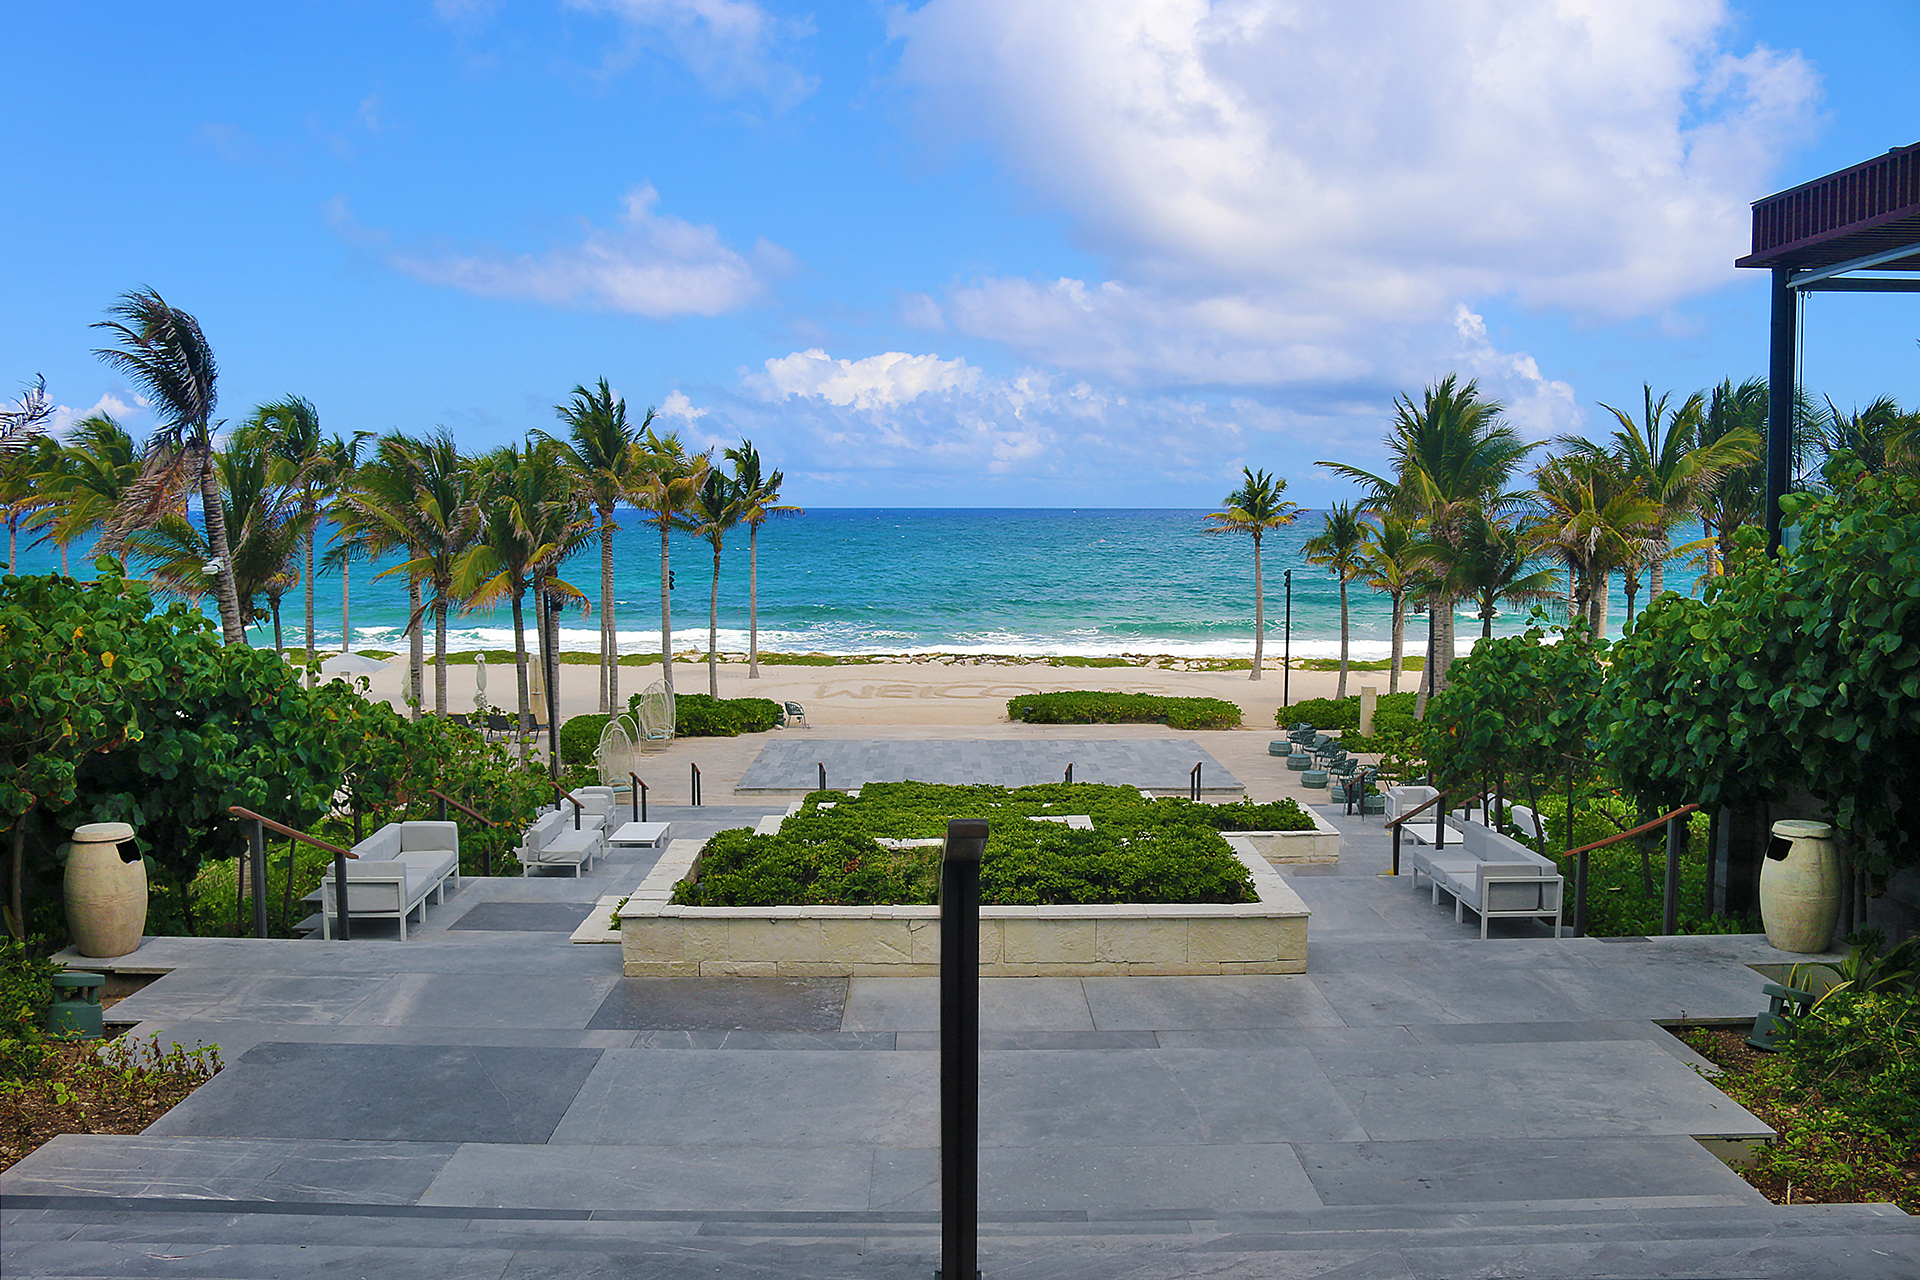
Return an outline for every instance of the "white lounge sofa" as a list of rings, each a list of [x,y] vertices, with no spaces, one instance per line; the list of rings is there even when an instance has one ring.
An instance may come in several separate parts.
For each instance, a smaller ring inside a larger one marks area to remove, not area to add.
[[[1436,906],[1443,890],[1454,898],[1457,923],[1469,909],[1480,917],[1482,939],[1488,937],[1488,920],[1499,917],[1553,919],[1556,939],[1561,936],[1564,880],[1556,862],[1477,822],[1449,818],[1447,824],[1448,842],[1443,846],[1420,845],[1402,855],[1411,866],[1416,887],[1421,873],[1428,876]]]
[[[545,812],[528,828],[516,853],[521,863],[523,876],[530,876],[535,867],[567,867],[578,877],[606,850],[605,814],[580,814],[580,824],[576,828],[574,806],[565,802],[560,810]]]
[[[345,862],[348,912],[352,918],[397,918],[402,942],[407,938],[408,919],[414,910],[420,910],[423,923],[426,901],[430,895],[436,904],[442,902],[448,880],[459,888],[459,840],[457,823],[435,821],[412,821],[387,824],[352,847],[353,857]],[[323,939],[330,939],[332,924],[338,913],[334,875],[330,870],[322,881],[319,895]]]

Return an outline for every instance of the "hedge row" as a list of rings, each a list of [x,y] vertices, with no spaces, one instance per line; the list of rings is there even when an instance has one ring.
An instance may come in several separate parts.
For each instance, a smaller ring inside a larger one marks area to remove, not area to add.
[[[940,836],[950,818],[986,818],[991,828],[981,870],[981,901],[998,905],[1243,902],[1255,900],[1251,877],[1217,832],[1216,821],[1236,830],[1256,816],[1277,821],[1312,822],[1295,804],[1208,806],[1182,801],[1145,801],[1133,787],[1053,784],[1015,789],[906,782],[866,784],[858,797],[816,791],[774,837],[739,829],[719,833],[703,850],[698,882],[677,884],[673,901],[685,905],[726,906],[931,904],[936,900],[940,847],[891,849],[877,842]],[[1027,820],[1030,816],[1086,814],[1095,822],[1092,831]]]
[[[1241,724],[1241,709],[1235,704],[1220,699],[1090,691],[1066,691],[1018,696],[1008,701],[1008,719],[1034,724],[1093,723],[1102,724],[1165,722],[1171,728],[1193,730],[1235,728]]]
[[[782,712],[781,704],[765,698],[716,699],[707,694],[688,693],[675,695],[676,716],[675,733],[678,737],[713,736],[736,736],[744,732],[766,732],[776,727]]]
[[[1296,723],[1306,723],[1321,731],[1357,735],[1360,715],[1359,696],[1342,699],[1309,699],[1279,708],[1275,715],[1275,723],[1282,727]],[[1413,691],[1383,695],[1378,698],[1374,720],[1374,738],[1411,738],[1419,727],[1414,715],[1416,695]]]

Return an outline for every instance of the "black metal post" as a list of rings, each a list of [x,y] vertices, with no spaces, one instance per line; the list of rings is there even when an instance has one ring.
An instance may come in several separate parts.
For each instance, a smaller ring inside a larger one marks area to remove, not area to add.
[[[697,807],[702,804],[701,795],[701,782],[700,771],[697,764],[690,764],[690,797],[691,805]]]
[[[1400,860],[1402,828],[1399,824],[1392,828],[1392,857],[1390,874],[1397,877],[1400,873]]]
[[[1583,850],[1576,855],[1574,929],[1574,936],[1583,938],[1586,934],[1586,909],[1589,853]]]
[[[1064,781],[1067,784],[1072,784],[1073,780],[1073,773],[1074,765],[1070,761],[1065,768]]]
[[[1202,763],[1197,761],[1190,773],[1190,798],[1192,802],[1199,803],[1201,790],[1201,783]]]
[[[1672,819],[1668,822],[1662,929],[1663,936],[1672,936],[1678,932],[1680,866],[1688,838],[1687,819],[1685,815]]]
[[[948,822],[940,891],[941,962],[940,967],[941,1158],[942,1258],[941,1278],[971,1280],[978,1274],[979,1011],[979,868],[988,834],[988,823],[980,820],[952,820]]]
[[[256,820],[252,827],[249,856],[252,879],[252,899],[255,937],[265,939],[268,933],[265,878],[266,872],[264,825]]]
[[[439,796],[437,805],[438,811],[438,819],[443,822],[447,820],[448,811],[446,799]]]
[[[1787,285],[1793,268],[1777,267],[1772,270],[1765,478],[1765,502],[1763,510],[1770,555],[1777,554],[1781,543],[1781,500],[1789,485],[1793,447],[1796,368],[1797,292]]]
[[[1291,627],[1291,582],[1292,570],[1288,569],[1284,572],[1285,596],[1285,618],[1283,634],[1283,706],[1290,706],[1290,649]]]
[[[827,788],[827,773],[823,762],[817,763],[818,775],[818,790],[825,791]]]
[[[335,896],[337,909],[336,929],[341,941],[351,941],[350,913],[348,909],[348,885],[346,875],[346,858],[343,853],[335,853],[334,860]]]
[[[634,773],[630,771],[629,776],[633,786],[630,798],[632,804],[635,821],[646,821],[646,784]]]

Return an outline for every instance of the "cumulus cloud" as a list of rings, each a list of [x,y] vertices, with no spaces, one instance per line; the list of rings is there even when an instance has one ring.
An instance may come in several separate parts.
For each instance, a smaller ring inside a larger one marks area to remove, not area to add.
[[[785,251],[763,241],[747,256],[726,245],[716,229],[656,212],[658,193],[649,185],[627,195],[618,224],[609,228],[589,227],[581,242],[536,253],[510,254],[495,249],[445,253],[393,247],[384,232],[357,227],[342,200],[335,199],[330,215],[335,227],[350,238],[381,248],[388,266],[425,283],[459,289],[479,296],[623,312],[659,319],[680,315],[715,315],[745,307],[762,297],[768,276],[786,271],[792,261]]]
[[[1329,385],[1424,376],[1464,347],[1516,386],[1538,376],[1457,325],[1458,309],[1497,299],[1599,319],[1652,314],[1732,278],[1731,260],[1744,250],[1748,200],[1766,188],[1779,155],[1809,128],[1817,81],[1799,55],[1726,47],[1728,16],[1721,0],[1463,0],[1390,0],[1346,7],[1270,0],[1070,0],[1038,8],[1009,0],[936,0],[890,19],[901,48],[900,75],[935,133],[986,142],[1072,222],[1078,239],[1110,264],[1108,280],[990,278],[958,282],[943,302],[905,305],[903,313],[1003,343],[1023,357],[1140,384]]]
[[[784,21],[749,0],[566,0],[569,8],[617,17],[627,35],[627,44],[609,57],[609,68],[618,70],[649,45],[664,43],[709,91],[724,94],[751,92],[763,94],[777,106],[788,106],[809,94],[817,83],[794,68],[785,56],[789,44],[812,31],[809,24]]]
[[[924,395],[969,386],[979,374],[962,359],[942,360],[937,356],[887,352],[857,360],[833,359],[822,349],[815,348],[766,361],[763,385],[779,398],[798,396],[817,398],[833,405],[867,409],[897,406]]]
[[[151,403],[147,398],[132,393],[126,398],[112,391],[108,391],[89,407],[77,408],[61,404],[56,406],[47,424],[48,434],[65,440],[75,423],[98,414],[113,418],[138,439],[140,435],[140,428],[128,420],[142,414]]]

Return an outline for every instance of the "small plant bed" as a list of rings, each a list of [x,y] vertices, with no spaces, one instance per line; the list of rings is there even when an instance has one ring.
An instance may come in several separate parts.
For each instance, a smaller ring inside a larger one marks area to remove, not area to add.
[[[42,1145],[61,1134],[135,1134],[143,1131],[222,1068],[217,1049],[205,1048],[189,1052],[176,1045],[162,1049],[156,1040],[145,1042],[48,1042],[34,1070],[0,1084],[0,1171],[10,1167]]]
[[[834,791],[811,793],[776,835],[758,835],[743,829],[720,832],[701,851],[697,880],[677,884],[672,902],[685,906],[932,905],[936,899],[941,850],[937,844],[905,845],[899,842],[938,840],[950,818],[982,818],[991,825],[981,873],[982,903],[990,905],[1249,903],[1258,899],[1248,872],[1219,834],[1220,830],[1310,829],[1313,821],[1294,804],[1207,806],[1183,800],[1144,800],[1135,789],[1093,784],[1051,784],[1014,789],[904,782],[867,784],[856,798]],[[1033,819],[1080,815],[1092,819],[1091,831]]]
[[[1343,743],[1358,739],[1361,700],[1357,695],[1338,699],[1306,699],[1277,709],[1274,722],[1281,727],[1297,723],[1309,724],[1318,731],[1343,733]],[[1416,695],[1413,691],[1379,696],[1376,703],[1373,739],[1412,739],[1420,726],[1414,718]]]
[[[1840,993],[1823,1002],[1776,1054],[1766,1054],[1746,1045],[1746,1030],[1694,1027],[1675,1031],[1683,1043],[1725,1070],[1712,1083],[1776,1131],[1776,1143],[1759,1149],[1753,1163],[1737,1172],[1775,1204],[1891,1202],[1909,1214],[1920,1212],[1920,1154],[1916,1150],[1916,1122],[1920,1120],[1920,1017],[1911,998]]]
[[[1016,696],[1008,701],[1009,720],[1034,724],[1075,724],[1166,723],[1170,728],[1192,730],[1237,728],[1243,720],[1239,706],[1221,699],[1087,691],[1067,691]]]

